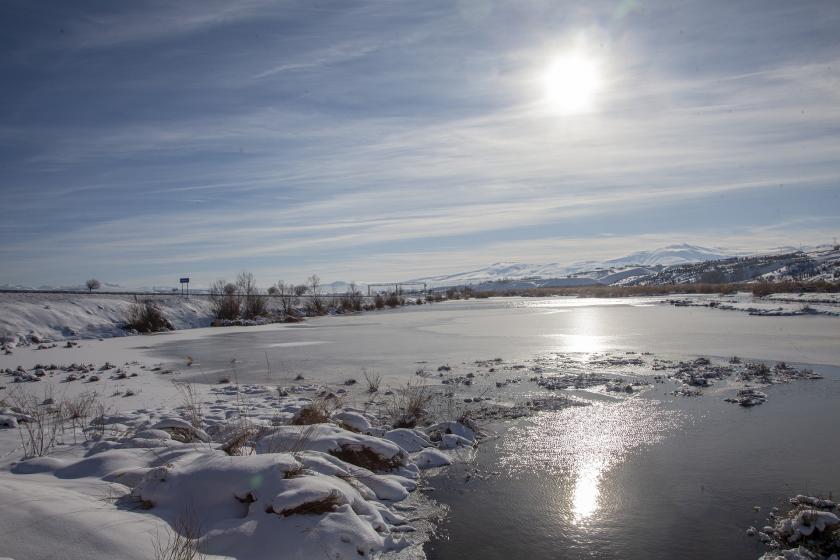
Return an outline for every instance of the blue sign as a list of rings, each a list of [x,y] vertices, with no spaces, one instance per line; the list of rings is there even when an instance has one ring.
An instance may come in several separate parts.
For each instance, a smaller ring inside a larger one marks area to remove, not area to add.
[[[188,277],[184,277],[180,278],[180,284],[185,284],[189,283],[189,278]]]

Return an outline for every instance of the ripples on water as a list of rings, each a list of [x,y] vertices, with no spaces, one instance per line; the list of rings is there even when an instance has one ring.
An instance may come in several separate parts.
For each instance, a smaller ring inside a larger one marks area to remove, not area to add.
[[[568,506],[561,508],[578,521],[585,519],[598,509],[602,480],[609,469],[625,460],[628,454],[641,447],[657,443],[669,433],[683,425],[686,420],[684,415],[677,411],[665,409],[659,402],[641,398],[628,398],[616,403],[597,403],[584,407],[574,407],[555,412],[539,414],[525,423],[509,428],[498,445],[499,463],[509,476],[530,475],[536,473],[568,479],[573,485]]]

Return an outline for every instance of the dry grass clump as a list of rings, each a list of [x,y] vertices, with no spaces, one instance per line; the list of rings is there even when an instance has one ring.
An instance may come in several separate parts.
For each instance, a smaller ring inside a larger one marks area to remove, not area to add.
[[[182,411],[185,418],[194,428],[199,429],[202,427],[204,415],[203,414],[201,399],[195,386],[188,383],[175,383],[177,389],[182,396]]]
[[[335,511],[338,507],[346,503],[344,497],[336,490],[331,490],[328,495],[323,498],[304,503],[296,507],[279,511],[274,510],[270,504],[266,509],[266,513],[274,513],[286,517],[292,515],[321,515]]]
[[[392,420],[392,427],[397,428],[414,428],[427,414],[427,407],[433,398],[430,388],[424,384],[412,384],[410,380],[405,386],[395,390],[391,400],[386,406],[386,411]]]
[[[253,450],[252,444],[260,432],[260,429],[254,426],[247,426],[243,425],[233,429],[230,434],[220,448],[227,454],[233,456],[244,455]]]
[[[331,451],[330,454],[338,458],[347,463],[360,467],[365,468],[373,472],[379,472],[390,471],[403,465],[403,459],[399,456],[389,458],[381,455],[369,448],[361,445],[351,445],[345,444],[340,446],[340,449]]]
[[[367,385],[367,392],[371,394],[378,392],[380,388],[381,384],[381,377],[380,375],[363,370],[363,374]]]
[[[313,401],[309,404],[300,409],[291,422],[294,425],[309,425],[329,422],[330,414],[333,408],[326,399],[319,398]]]
[[[129,309],[127,315],[125,328],[133,329],[142,333],[157,332],[170,330],[174,330],[172,323],[165,318],[160,308],[152,300],[144,300],[146,301],[133,303]]]

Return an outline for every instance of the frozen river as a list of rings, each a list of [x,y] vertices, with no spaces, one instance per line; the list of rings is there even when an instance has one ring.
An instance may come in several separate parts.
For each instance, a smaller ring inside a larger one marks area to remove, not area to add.
[[[373,370],[387,378],[413,375],[418,362],[440,363],[463,362],[500,357],[509,361],[524,360],[546,352],[592,353],[613,350],[649,351],[659,355],[686,356],[702,355],[787,361],[840,366],[840,319],[833,317],[757,317],[738,312],[691,307],[676,308],[646,299],[587,299],[565,298],[537,299],[503,298],[440,303],[413,308],[348,316],[322,317],[297,324],[255,329],[220,330],[204,329],[201,336],[152,337],[151,354],[180,363],[191,355],[208,382],[214,382],[220,373],[232,373],[234,362],[241,381],[265,381],[270,367],[272,379],[292,378],[299,373],[315,380],[359,375],[361,369]]]
[[[419,365],[458,364],[499,357],[508,362],[525,361],[546,353],[650,352],[667,357],[717,356],[808,364],[826,379],[771,386],[767,404],[749,409],[725,403],[719,393],[693,399],[666,394],[672,387],[658,384],[637,398],[594,401],[595,405],[544,413],[517,423],[480,447],[475,463],[452,469],[432,481],[434,498],[452,507],[439,538],[426,548],[431,559],[588,558],[758,558],[764,547],[743,533],[751,524],[761,528],[771,507],[798,493],[840,493],[840,319],[831,317],[757,317],[738,312],[673,307],[646,300],[510,299],[443,303],[413,309],[314,319],[297,325],[168,339],[157,336],[146,351],[177,364],[191,355],[197,379],[210,382],[235,369],[240,381],[281,382],[300,374],[311,380],[357,378],[363,368],[382,374],[390,384],[412,377]]]

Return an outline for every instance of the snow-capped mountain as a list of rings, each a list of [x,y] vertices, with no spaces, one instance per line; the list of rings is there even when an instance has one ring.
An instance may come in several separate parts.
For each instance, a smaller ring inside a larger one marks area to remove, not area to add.
[[[719,248],[708,248],[686,244],[677,244],[649,251],[639,251],[619,258],[607,260],[602,263],[610,267],[637,265],[648,266],[655,266],[659,265],[670,266],[678,264],[684,264],[720,260],[742,254]]]
[[[583,261],[567,264],[562,264],[557,262],[546,264],[531,264],[511,262],[498,262],[482,268],[450,274],[425,277],[411,280],[417,282],[425,282],[431,286],[440,286],[471,285],[503,280],[563,278],[572,275],[579,277],[584,276],[599,280],[603,277],[614,274],[624,277],[627,273],[622,274],[622,269],[632,268],[634,275],[650,273],[647,268],[704,262],[729,258],[742,254],[718,248],[709,248],[686,244],[676,244],[652,250],[636,252],[620,257],[603,261]]]

